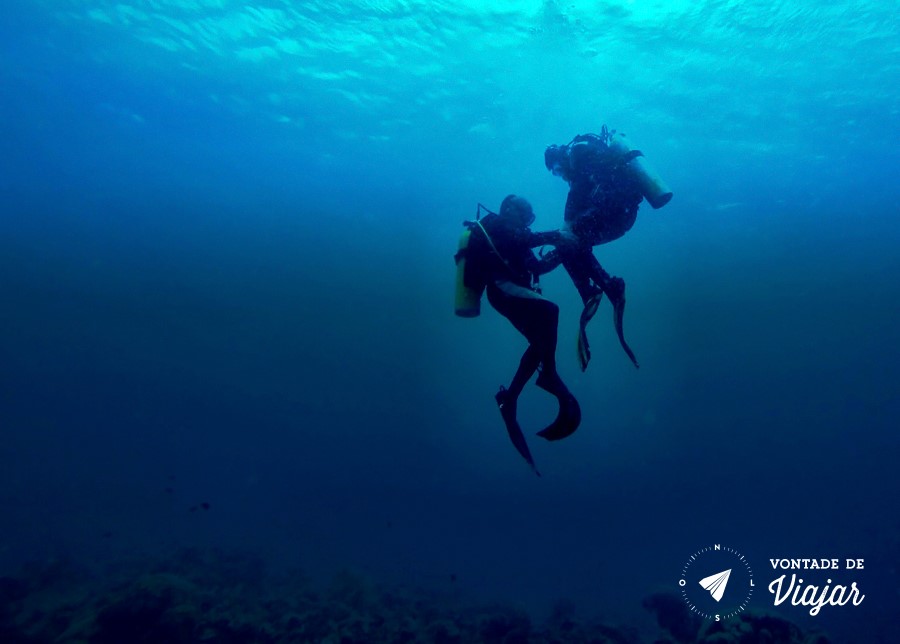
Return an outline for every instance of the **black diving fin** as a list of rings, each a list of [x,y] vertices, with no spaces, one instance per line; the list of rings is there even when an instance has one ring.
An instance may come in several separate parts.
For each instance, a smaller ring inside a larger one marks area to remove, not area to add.
[[[578,358],[582,371],[586,370],[591,357],[589,344],[586,333],[586,326],[595,315],[602,297],[602,292],[591,297],[586,303],[580,318],[578,338]],[[639,368],[639,364],[634,353],[625,339],[623,322],[625,306],[624,284],[623,282],[620,292],[616,294],[607,293],[613,306],[613,316],[614,326],[621,345],[623,349],[636,368]]]
[[[586,326],[597,312],[603,293],[600,291],[588,299],[582,312],[580,317],[577,344],[577,353],[580,367],[582,371],[586,370],[591,357],[590,349],[588,339],[586,333]]]
[[[556,373],[555,377],[547,376],[541,370],[536,381],[537,386],[557,397],[559,404],[559,410],[556,418],[549,426],[537,433],[537,435],[549,441],[560,440],[569,436],[575,432],[581,423],[581,414],[580,405]]]
[[[516,410],[517,406],[515,400],[510,400],[510,396],[505,387],[501,386],[495,397],[508,433],[512,443],[519,453],[531,467],[536,474],[540,477],[541,475],[536,466],[523,433],[516,417]]]
[[[626,341],[624,336],[623,321],[625,306],[625,297],[623,291],[617,299],[610,298],[613,305],[614,323],[615,327],[621,346],[636,368],[639,368],[639,364],[633,352]]]

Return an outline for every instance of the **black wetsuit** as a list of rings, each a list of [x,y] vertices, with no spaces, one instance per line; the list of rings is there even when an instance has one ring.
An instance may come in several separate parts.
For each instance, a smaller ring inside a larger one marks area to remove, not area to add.
[[[615,291],[619,285],[610,282],[610,277],[595,258],[592,251],[593,246],[606,243],[622,237],[634,225],[642,196],[640,188],[625,169],[626,162],[622,155],[610,150],[605,144],[591,138],[579,141],[576,136],[576,142],[568,146],[564,161],[561,165],[561,176],[570,186],[566,204],[564,218],[570,230],[577,237],[577,241],[558,246],[561,260],[585,303],[596,293],[598,287],[609,292],[611,299],[615,299]],[[594,280],[594,287],[589,283]]]
[[[567,164],[563,166],[563,177],[570,185],[565,211],[565,220],[577,236],[593,246],[618,239],[631,229],[635,222],[639,205],[643,197],[638,185],[625,170],[622,155],[611,150],[599,141],[588,140],[570,145]]]
[[[535,368],[540,364],[555,373],[555,359],[559,310],[557,305],[545,299],[533,289],[534,278],[558,266],[558,259],[540,260],[534,255],[533,248],[559,242],[559,233],[534,233],[527,228],[516,226],[498,215],[490,214],[479,221],[494,247],[477,226],[473,228],[473,238],[469,245],[472,250],[469,261],[476,278],[487,285],[487,297],[491,305],[506,318],[525,336],[529,343],[528,353],[536,359]]]
[[[632,159],[642,154],[638,151],[618,152],[607,145],[608,133],[604,127],[603,135],[578,135],[567,146],[550,146],[545,153],[545,163],[549,169],[564,179],[570,186],[565,209],[565,221],[571,235],[561,243],[547,260],[558,258],[567,270],[585,305],[580,321],[578,349],[582,369],[586,369],[590,356],[585,327],[597,310],[601,296],[605,293],[613,304],[615,327],[622,347],[634,364],[638,365],[636,358],[624,338],[623,321],[625,302],[625,283],[621,278],[609,276],[593,254],[593,246],[618,239],[631,229],[635,222],[638,209],[643,197],[640,187],[627,166]]]
[[[502,315],[508,319],[529,342],[509,389],[502,389],[496,397],[511,435],[521,434],[515,417],[517,399],[525,385],[539,367],[538,386],[556,396],[560,402],[560,413],[555,421],[538,434],[549,440],[558,440],[573,433],[580,422],[580,409],[576,401],[560,379],[556,364],[559,308],[556,304],[542,297],[533,287],[534,278],[551,270],[559,265],[559,258],[553,257],[539,260],[531,249],[543,245],[560,243],[559,232],[533,233],[527,227],[517,226],[499,215],[491,214],[479,220],[484,232],[476,225],[473,229],[473,237],[469,244],[470,251],[466,262],[472,262],[473,271],[486,285],[488,301]],[[517,445],[525,457],[528,448]]]

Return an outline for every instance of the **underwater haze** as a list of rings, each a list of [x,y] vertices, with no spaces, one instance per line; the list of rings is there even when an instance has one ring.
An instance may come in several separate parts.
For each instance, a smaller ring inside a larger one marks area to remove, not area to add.
[[[299,569],[318,580],[350,568],[374,580],[519,606],[538,623],[559,600],[653,641],[659,627],[641,603],[654,592],[682,593],[677,580],[693,552],[722,543],[745,555],[757,584],[749,606],[828,633],[835,642],[900,642],[895,608],[900,597],[900,220],[900,46],[896,4],[871,0],[828,2],[733,0],[238,2],[229,0],[11,1],[0,15],[0,574],[14,577],[26,562],[66,558],[89,568],[191,548],[251,552],[275,569]],[[604,268],[627,282],[626,335],[642,366],[636,371],[619,346],[605,300],[589,329],[594,360],[582,374],[574,351],[581,301],[562,268],[542,278],[544,295],[560,305],[558,368],[583,410],[583,424],[571,438],[550,444],[533,435],[555,415],[553,399],[530,383],[519,404],[519,418],[543,477],[536,477],[510,445],[493,396],[512,377],[526,342],[485,300],[475,320],[453,316],[454,255],[464,220],[513,192],[532,201],[538,231],[560,227],[568,186],[544,168],[543,149],[606,125],[626,134],[675,192],[664,209],[643,204],[632,231],[595,251]],[[865,569],[834,571],[834,583],[856,583],[866,597],[858,606],[773,606],[771,558],[859,558]]]

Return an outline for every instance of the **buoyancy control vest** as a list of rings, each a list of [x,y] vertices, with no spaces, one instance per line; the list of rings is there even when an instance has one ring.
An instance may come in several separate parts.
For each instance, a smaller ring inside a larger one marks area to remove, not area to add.
[[[455,314],[461,317],[477,317],[480,313],[480,302],[488,281],[502,267],[512,272],[512,268],[497,248],[492,239],[489,231],[498,216],[479,203],[475,221],[464,221],[465,229],[460,237],[457,253],[455,255],[456,267]],[[483,219],[479,218],[483,209],[489,214]]]
[[[607,183],[616,184],[620,179],[614,175],[624,172],[624,176],[634,181],[641,195],[655,209],[661,208],[671,200],[673,193],[657,172],[650,166],[642,152],[633,148],[625,135],[614,130],[610,130],[604,125],[599,135],[592,133],[576,135],[566,147],[570,152],[575,145],[588,145],[597,155],[595,162],[601,172],[608,173]],[[603,176],[598,176],[593,179],[598,185],[602,183]]]

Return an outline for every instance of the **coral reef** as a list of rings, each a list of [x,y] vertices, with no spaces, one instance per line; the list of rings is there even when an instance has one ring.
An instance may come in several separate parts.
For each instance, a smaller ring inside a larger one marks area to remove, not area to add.
[[[650,596],[644,600],[644,607],[656,616],[658,624],[668,635],[670,639],[657,640],[656,644],[830,644],[828,637],[818,632],[804,634],[798,626],[782,618],[753,611],[748,611],[731,620],[719,622],[706,622],[691,612],[683,601],[677,595],[666,593],[658,593]]]
[[[703,644],[830,644],[830,640],[823,634],[819,633],[804,634],[796,625],[778,617],[750,612],[741,615],[737,618],[726,622],[713,622],[701,632],[698,643]]]
[[[25,568],[19,577],[0,577],[0,640],[6,644],[84,643],[91,644],[179,644],[196,643],[241,644],[307,643],[338,644],[376,643],[495,644],[640,644],[637,632],[576,619],[573,604],[562,601],[553,606],[548,621],[537,626],[525,612],[504,606],[471,606],[455,598],[421,590],[380,587],[363,576],[349,572],[339,573],[326,588],[316,589],[301,573],[269,576],[260,561],[249,556],[187,549],[174,556],[151,564],[147,561],[120,565],[102,575],[93,575],[63,560]],[[655,594],[644,602],[667,635],[656,642],[743,643],[828,644],[824,636],[804,636],[796,626],[778,618],[747,615],[729,622],[705,625],[692,619],[677,597]]]

